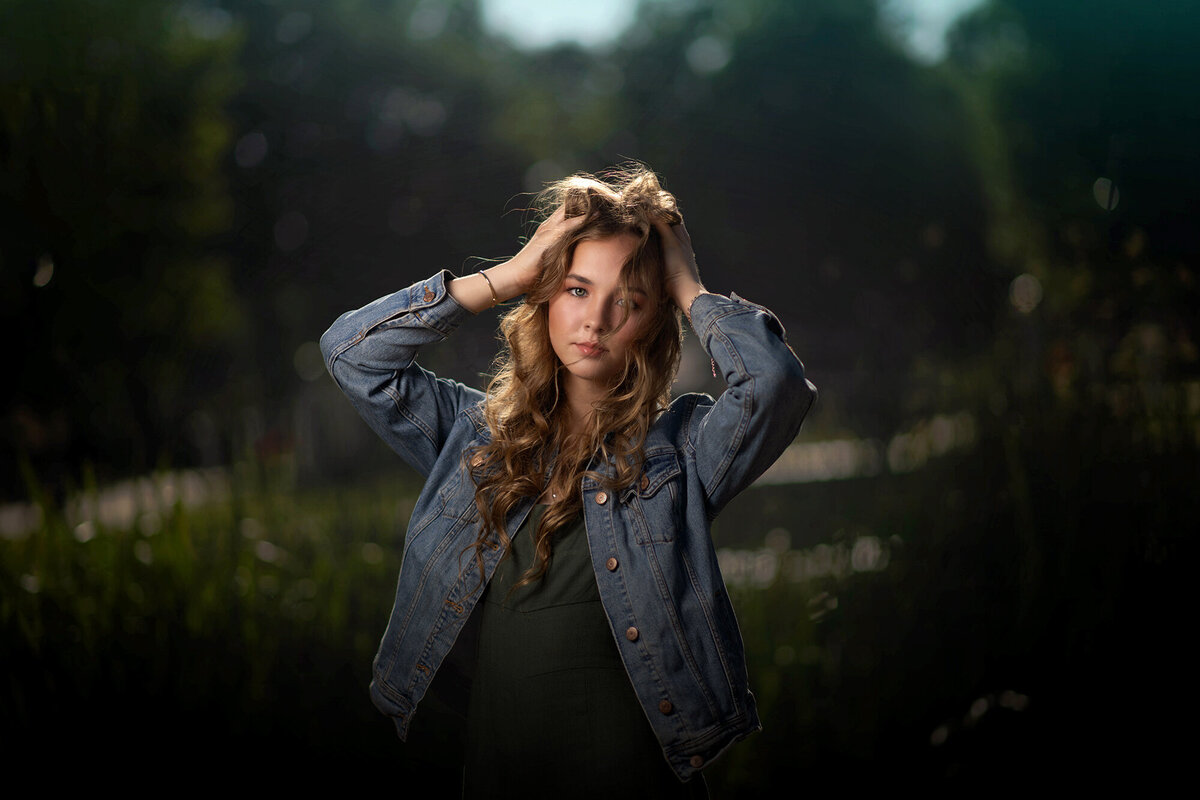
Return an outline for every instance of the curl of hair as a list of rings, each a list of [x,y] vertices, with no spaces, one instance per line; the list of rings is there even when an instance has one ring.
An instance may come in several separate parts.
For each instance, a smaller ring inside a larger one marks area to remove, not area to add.
[[[662,247],[655,220],[673,224],[683,221],[673,195],[663,189],[656,175],[641,164],[631,164],[596,175],[576,174],[552,184],[537,197],[542,219],[563,205],[568,217],[583,216],[585,221],[544,250],[539,277],[522,302],[504,315],[500,327],[503,342],[487,392],[484,410],[492,441],[466,454],[476,486],[475,502],[482,523],[473,551],[483,581],[483,552],[493,546],[492,533],[505,548],[511,542],[504,523],[509,513],[523,498],[553,497],[535,532],[535,561],[513,588],[541,579],[550,564],[552,534],[573,520],[582,508],[582,478],[588,474],[612,492],[633,484],[641,474],[645,436],[656,414],[666,408],[679,364],[682,339],[681,314],[665,290]],[[620,286],[643,289],[649,311],[606,398],[595,404],[587,430],[569,436],[563,377],[565,369],[552,348],[548,325],[548,303],[560,290],[579,242],[631,235],[637,242],[621,271]],[[611,476],[591,469],[596,460],[614,465]]]

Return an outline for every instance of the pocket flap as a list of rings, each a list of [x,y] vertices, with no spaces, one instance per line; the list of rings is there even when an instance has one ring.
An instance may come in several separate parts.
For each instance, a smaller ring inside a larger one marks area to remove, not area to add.
[[[676,452],[672,450],[665,450],[652,453],[647,453],[643,465],[643,472],[637,486],[638,493],[644,498],[651,497],[668,481],[678,476],[681,471]]]

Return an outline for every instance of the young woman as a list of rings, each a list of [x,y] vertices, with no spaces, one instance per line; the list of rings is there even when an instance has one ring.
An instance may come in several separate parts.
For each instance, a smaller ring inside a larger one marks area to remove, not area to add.
[[[374,430],[427,479],[408,526],[394,607],[375,662],[371,696],[404,739],[434,677],[470,687],[464,784],[467,796],[610,796],[705,797],[700,770],[728,747],[761,727],[747,679],[743,645],[710,538],[710,522],[729,500],[759,476],[793,439],[816,394],[775,316],[759,305],[705,291],[675,199],[647,169],[562,180],[545,195],[550,213],[514,259],[461,278],[442,272],[340,317],[321,339],[332,377]],[[414,363],[420,346],[443,339],[465,317],[523,295],[500,323],[505,344],[487,393],[433,375]],[[669,399],[680,355],[684,315],[728,385],[718,399],[696,393]]]

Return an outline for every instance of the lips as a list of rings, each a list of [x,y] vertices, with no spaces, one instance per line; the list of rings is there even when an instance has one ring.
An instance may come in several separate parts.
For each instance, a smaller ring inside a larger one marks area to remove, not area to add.
[[[580,351],[584,357],[593,358],[602,355],[606,350],[596,342],[576,342],[574,344]]]

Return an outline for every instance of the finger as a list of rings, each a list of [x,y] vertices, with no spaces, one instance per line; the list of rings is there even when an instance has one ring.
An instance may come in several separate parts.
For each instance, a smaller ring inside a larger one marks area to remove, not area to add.
[[[537,232],[544,237],[549,236],[556,235],[568,227],[567,223],[573,222],[565,216],[565,207],[560,205],[547,217],[538,225]]]
[[[687,257],[693,250],[689,235],[682,223],[671,225],[661,222],[655,222],[660,234],[663,239],[665,246],[677,249]]]
[[[577,227],[585,223],[588,219],[590,215],[587,213],[583,213],[570,217],[565,217],[565,206],[562,206],[564,215],[563,223],[571,228]]]
[[[655,227],[664,241],[668,242],[673,241],[679,241],[679,237],[675,226],[670,226],[666,223],[657,219],[654,223]]]
[[[577,214],[573,216],[567,216],[565,204],[561,204],[555,211],[546,221],[547,226],[555,229],[560,232],[573,230],[582,225],[587,221],[590,215],[586,213]]]

